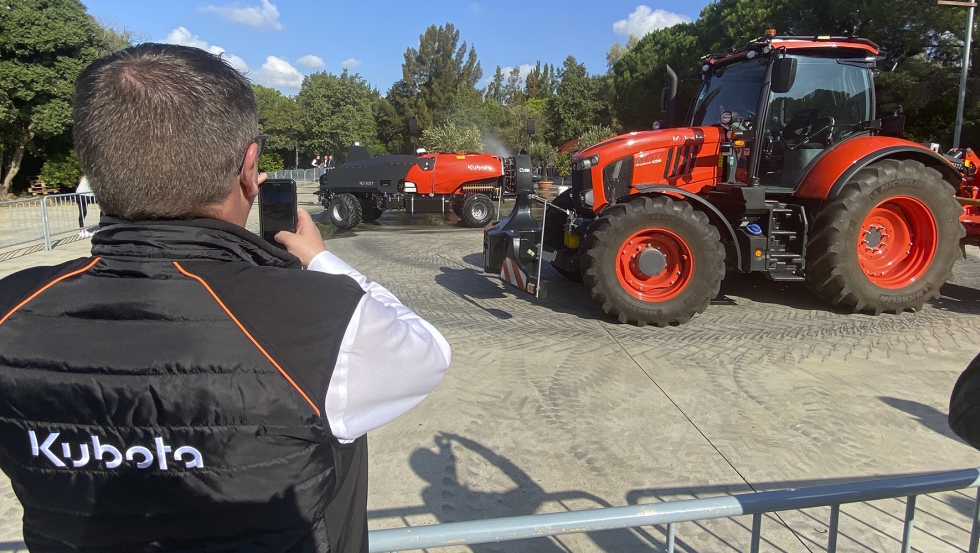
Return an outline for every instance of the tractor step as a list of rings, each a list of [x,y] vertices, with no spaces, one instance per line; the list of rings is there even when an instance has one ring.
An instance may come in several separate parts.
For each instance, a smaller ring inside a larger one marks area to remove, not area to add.
[[[806,280],[803,276],[795,275],[786,275],[770,274],[769,277],[772,281],[781,282],[802,282]]]

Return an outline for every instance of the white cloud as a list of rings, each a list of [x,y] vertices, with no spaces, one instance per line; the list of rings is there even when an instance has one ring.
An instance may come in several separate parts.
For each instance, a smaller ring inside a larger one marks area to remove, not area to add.
[[[224,19],[258,28],[270,28],[274,30],[282,30],[284,25],[279,21],[280,15],[276,5],[266,0],[260,0],[261,4],[257,6],[239,7],[238,3],[225,6],[208,5],[200,9],[203,11],[216,13]]]
[[[362,62],[354,58],[349,58],[341,63],[341,65],[344,69],[351,70],[356,69],[361,66]]]
[[[469,5],[468,11],[474,15],[481,16],[485,15],[484,7],[478,3],[474,2]]]
[[[325,66],[324,60],[320,57],[313,55],[306,55],[297,60],[297,63],[302,66],[311,69],[323,69]]]
[[[519,82],[522,86],[525,83],[527,75],[530,73],[533,68],[530,64],[523,64],[519,66]],[[504,77],[504,84],[506,84],[509,77],[514,68],[509,66],[501,68],[502,73]]]
[[[627,36],[631,35],[640,38],[655,30],[692,21],[689,17],[684,15],[667,11],[662,9],[652,10],[649,6],[640,5],[624,20],[616,21],[613,25],[614,32],[620,35]]]
[[[274,56],[268,56],[265,62],[254,76],[254,81],[265,86],[292,89],[300,89],[304,76],[300,71],[285,60]]]
[[[213,54],[220,55],[229,62],[230,65],[241,73],[245,73],[249,70],[247,65],[241,57],[227,53],[224,48],[216,45],[211,45],[196,35],[193,35],[186,27],[178,27],[170,32],[163,42],[166,43],[193,47],[208,51]]]

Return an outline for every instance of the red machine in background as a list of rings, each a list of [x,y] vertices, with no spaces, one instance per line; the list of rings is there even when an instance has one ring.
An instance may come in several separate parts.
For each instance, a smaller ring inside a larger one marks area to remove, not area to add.
[[[395,155],[372,157],[366,148],[355,144],[349,149],[346,163],[322,174],[317,194],[335,226],[341,229],[352,229],[362,222],[374,222],[387,210],[404,210],[411,214],[445,214],[452,211],[471,227],[483,227],[490,222],[494,214],[493,202],[501,195],[512,196],[520,189],[534,187],[530,156],[522,155],[504,157],[483,153],[423,153],[417,156]]]
[[[965,208],[960,220],[966,230],[967,235],[963,240],[964,244],[980,245],[980,183],[977,179],[977,171],[980,164],[980,159],[971,148],[960,148],[949,151],[946,157],[963,176],[963,181],[960,186],[956,199]]]

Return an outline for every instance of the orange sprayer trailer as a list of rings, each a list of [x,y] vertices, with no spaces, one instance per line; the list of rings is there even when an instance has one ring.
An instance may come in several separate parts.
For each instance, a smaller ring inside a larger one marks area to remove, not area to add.
[[[484,232],[484,269],[528,292],[539,294],[541,263],[548,260],[562,275],[582,280],[603,311],[625,323],[663,325],[686,323],[718,295],[726,270],[763,273],[773,281],[805,281],[814,292],[838,308],[875,313],[920,309],[950,277],[965,231],[959,217],[965,212],[954,197],[963,183],[962,165],[924,146],[885,134],[901,129],[901,116],[877,117],[872,76],[879,49],[869,40],[850,37],[780,37],[773,30],[744,47],[702,59],[700,91],[683,121],[674,106],[677,78],[673,71],[662,101],[667,120],[655,130],[625,134],[589,147],[573,156],[572,188],[550,203],[523,191],[512,214]],[[541,225],[531,217],[530,206],[535,200],[546,204]]]
[[[494,212],[493,201],[502,196],[512,196],[518,189],[534,187],[530,157],[523,155],[504,157],[483,153],[423,153],[417,156],[399,155],[371,157],[366,148],[355,144],[349,151],[346,163],[321,175],[318,196],[335,226],[342,229],[352,228],[363,222],[371,222],[379,218],[385,210],[404,210],[411,214],[445,214],[452,211],[471,227],[482,227],[491,222]]]

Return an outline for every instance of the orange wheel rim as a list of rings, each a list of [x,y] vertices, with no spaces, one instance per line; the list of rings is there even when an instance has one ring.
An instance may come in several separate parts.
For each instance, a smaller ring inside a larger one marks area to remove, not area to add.
[[[877,286],[888,289],[899,289],[917,282],[925,273],[933,261],[938,243],[937,225],[931,212],[921,200],[906,196],[896,196],[881,202],[872,209],[862,224],[858,234],[856,247],[860,266],[866,277]]]
[[[664,301],[675,297],[684,290],[692,278],[694,267],[693,257],[690,249],[685,240],[675,233],[661,229],[645,229],[632,235],[624,241],[619,249],[616,260],[616,269],[619,282],[628,293],[640,300],[650,302]]]

